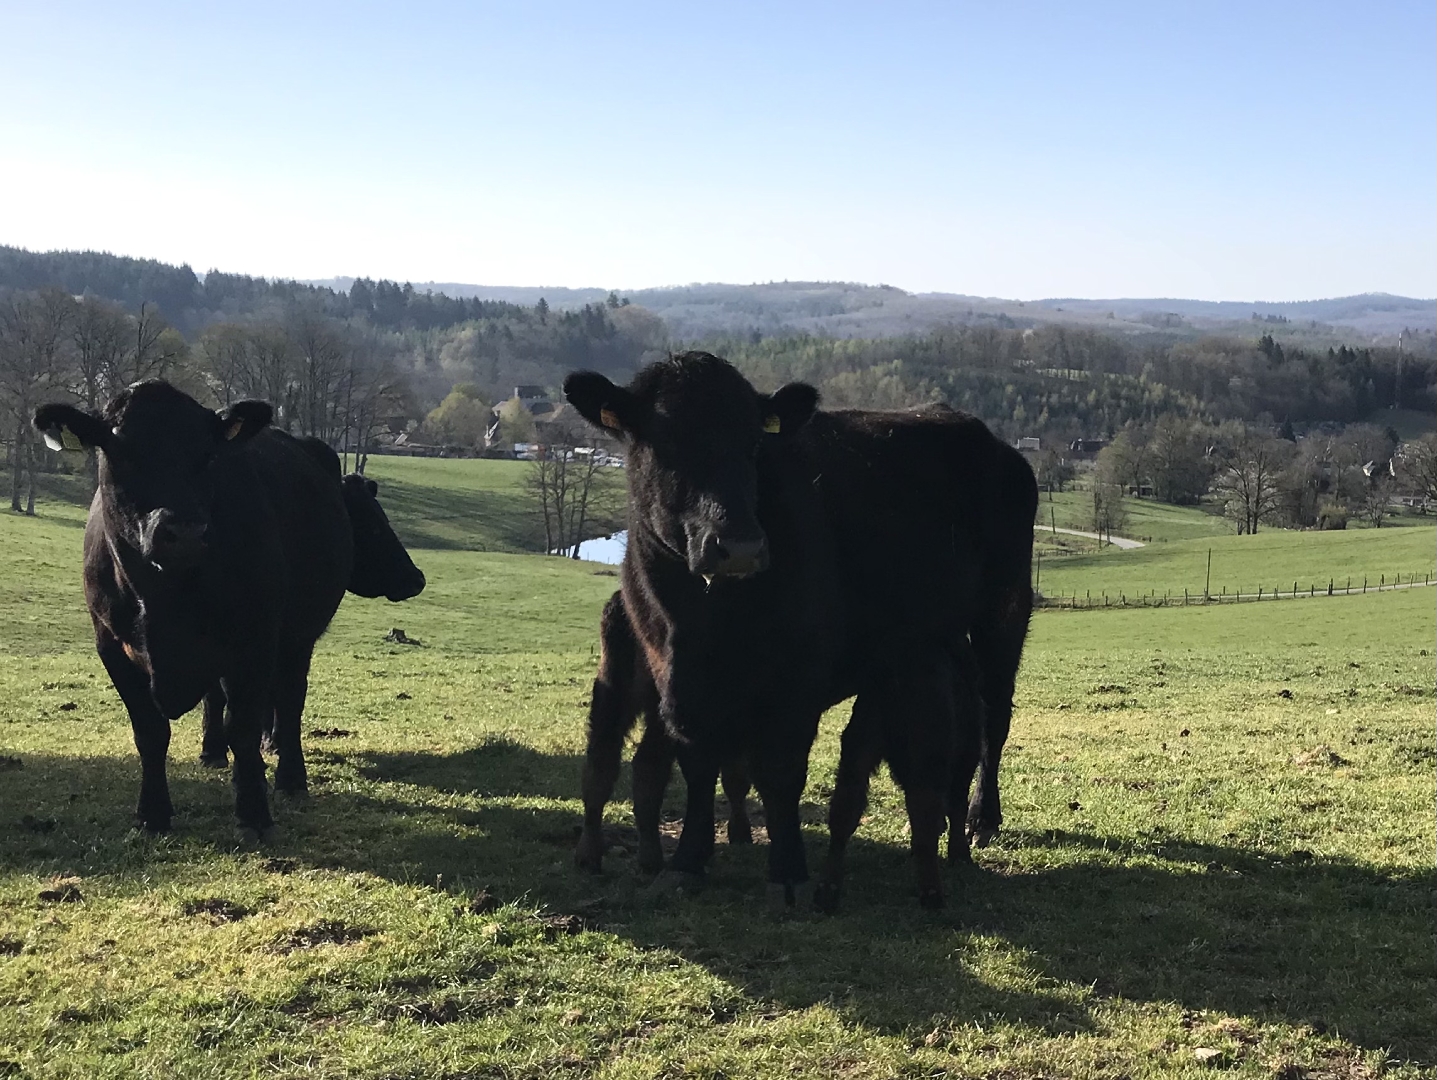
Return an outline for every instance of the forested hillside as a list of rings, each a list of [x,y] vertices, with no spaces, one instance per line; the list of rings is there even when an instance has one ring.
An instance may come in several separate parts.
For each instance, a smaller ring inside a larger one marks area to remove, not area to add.
[[[705,348],[731,359],[765,389],[795,379],[816,383],[831,406],[899,407],[940,399],[974,412],[1007,437],[1040,436],[1048,446],[1080,437],[1103,438],[1165,416],[1207,427],[1231,420],[1300,431],[1367,420],[1390,426],[1386,416],[1423,419],[1437,413],[1437,343],[1428,331],[1377,341],[1301,317],[1304,312],[1361,320],[1385,304],[1395,316],[1422,315],[1423,303],[1388,296],[1262,307],[1216,331],[1199,326],[1203,318],[1236,315],[1232,306],[1163,301],[1175,310],[1144,312],[1138,300],[1110,318],[1087,300],[1022,304],[958,297],[924,298],[891,287],[827,283],[684,287],[631,294],[559,289],[555,303],[453,295],[384,280],[346,279],[330,285],[265,279],[88,252],[35,253],[0,246],[0,396],[8,454],[26,454],[28,411],[42,398],[68,395],[94,407],[134,378],[168,376],[217,401],[258,395],[279,404],[282,424],[344,446],[367,445],[377,432],[428,423],[435,441],[473,443],[489,409],[526,383],[557,391],[567,371],[592,367],[620,378],[669,350]],[[940,326],[922,325],[938,309],[952,316]]]

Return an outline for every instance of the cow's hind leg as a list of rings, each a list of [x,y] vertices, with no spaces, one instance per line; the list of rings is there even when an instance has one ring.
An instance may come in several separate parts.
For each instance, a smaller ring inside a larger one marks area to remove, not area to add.
[[[639,842],[638,857],[639,868],[646,873],[657,873],[663,870],[664,860],[660,830],[662,807],[675,755],[675,747],[657,716],[657,705],[655,701],[646,709],[643,733],[634,754],[632,766],[633,807]]]
[[[981,688],[984,705],[982,760],[977,788],[968,809],[967,825],[970,838],[977,847],[984,848],[999,831],[1002,821],[999,787],[1001,757],[1010,729],[1016,678],[1031,611],[1031,590],[1025,585],[1004,591],[996,607],[998,612],[993,619],[974,626],[971,643],[983,676]]]
[[[799,809],[807,777],[808,753],[817,730],[819,715],[801,718],[774,718],[758,728],[767,734],[751,759],[759,792],[763,802],[769,836],[768,877],[770,893],[776,906],[793,907],[798,901],[799,887],[809,880]]]
[[[903,788],[910,829],[910,841],[920,906],[939,909],[944,901],[938,849],[947,823],[947,796],[952,782],[957,735],[952,666],[946,656],[938,656],[928,664],[917,665],[894,683],[889,724],[885,727],[886,752],[895,781]]]
[[[205,696],[203,703],[202,730],[202,741],[200,761],[204,766],[217,769],[227,767],[229,763],[229,749],[224,730],[224,714],[226,703],[222,688],[217,683]]]
[[[948,794],[948,860],[950,864],[971,864],[972,856],[966,818],[972,782],[980,761],[985,715],[984,705],[978,690],[981,678],[971,649],[963,647],[955,658],[953,690],[957,740],[951,782]]]
[[[860,695],[853,708],[852,716],[842,735],[840,758],[828,814],[830,838],[827,856],[814,897],[815,907],[828,913],[836,912],[840,903],[847,845],[860,823],[867,806],[870,780],[880,763],[882,755],[881,733],[871,700]]]
[[[307,770],[302,747],[302,715],[307,696],[307,681],[311,658],[307,652],[282,659],[275,679],[274,708],[270,713],[273,743],[278,756],[275,777],[275,790],[294,798],[304,797],[308,792]]]
[[[745,764],[740,761],[734,761],[725,766],[720,773],[721,783],[730,808],[727,830],[727,840],[730,845],[747,845],[753,842],[751,823],[747,811],[746,801],[752,785]]]
[[[575,862],[581,868],[596,874],[601,871],[604,850],[603,827],[604,809],[611,798],[620,771],[623,743],[635,719],[629,700],[628,686],[619,685],[602,674],[593,684],[587,731],[587,741],[581,784],[584,815],[580,837],[575,853]]]
[[[228,702],[225,717],[226,737],[233,754],[232,778],[237,824],[243,839],[248,842],[266,839],[273,827],[265,777],[265,764],[260,751],[260,734],[264,719],[274,710],[270,690],[272,673],[246,672],[223,679],[223,688]]]
[[[129,714],[134,740],[141,760],[142,776],[137,812],[139,823],[147,832],[160,833],[168,831],[172,825],[173,809],[167,782],[166,762],[171,732],[170,722],[159,710],[153,699],[148,674],[129,658],[120,642],[103,631],[97,636],[97,651]]]

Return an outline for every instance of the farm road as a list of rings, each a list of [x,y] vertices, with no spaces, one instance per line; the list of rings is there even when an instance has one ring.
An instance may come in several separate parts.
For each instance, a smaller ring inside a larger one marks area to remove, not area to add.
[[[1078,536],[1101,541],[1105,538],[1095,533],[1060,527],[1056,528],[1039,526],[1034,531],[1054,532]],[[1115,537],[1107,537],[1106,539],[1114,546],[1124,550],[1138,549],[1147,546],[1144,542],[1127,538]]]

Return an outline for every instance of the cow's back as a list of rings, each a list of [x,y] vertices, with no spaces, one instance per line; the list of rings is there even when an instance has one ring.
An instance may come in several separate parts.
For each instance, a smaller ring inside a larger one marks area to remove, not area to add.
[[[946,636],[967,632],[995,582],[1018,576],[1026,588],[1037,490],[1028,464],[977,419],[943,406],[908,412],[837,411],[817,413],[802,433],[802,450],[811,456],[816,481],[841,552],[845,585],[864,648],[901,650],[917,637]]]
[[[284,561],[287,583],[284,600],[283,640],[298,646],[310,645],[324,632],[342,598],[350,576],[353,560],[353,539],[336,472],[298,440],[276,429],[257,435],[244,450],[261,482]]]

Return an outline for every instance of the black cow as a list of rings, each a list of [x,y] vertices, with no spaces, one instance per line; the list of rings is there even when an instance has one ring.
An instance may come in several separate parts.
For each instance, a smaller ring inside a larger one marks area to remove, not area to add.
[[[587,420],[624,435],[628,446],[629,538],[621,575],[623,606],[657,692],[658,718],[677,743],[677,756],[689,787],[684,829],[670,867],[682,873],[700,873],[712,852],[714,789],[723,766],[746,759],[765,807],[769,837],[769,881],[788,901],[808,875],[798,812],[811,744],[831,692],[843,639],[844,602],[834,586],[838,555],[804,456],[781,453],[775,445],[796,437],[816,405],[816,391],[798,384],[761,396],[727,364],[712,357],[690,355],[644,368],[626,390],[595,373],[573,373],[565,382],[566,397]],[[765,436],[765,422],[782,432]]]
[[[643,717],[643,730],[633,758],[633,806],[639,841],[638,864],[643,871],[658,872],[663,865],[659,826],[662,802],[677,748],[659,719],[658,693],[647,662],[625,613],[621,590],[608,600],[601,615],[601,650],[599,668],[594,681],[587,728],[588,742],[582,779],[584,822],[575,857],[580,867],[596,873],[601,870],[604,850],[603,811],[616,785],[624,741],[638,718]],[[729,804],[728,841],[732,844],[752,843],[752,831],[745,804],[751,785],[741,766],[731,762],[720,773]]]
[[[1026,463],[975,420],[944,408],[909,414],[815,411],[816,391],[798,384],[761,396],[725,362],[707,354],[688,354],[645,368],[626,389],[590,372],[566,379],[566,396],[588,420],[624,435],[629,445],[630,541],[622,576],[624,605],[655,681],[661,719],[676,741],[690,787],[684,834],[672,865],[684,871],[701,864],[711,846],[714,777],[721,763],[746,755],[765,802],[771,834],[770,881],[788,893],[808,876],[796,811],[818,715],[827,706],[857,693],[854,748],[835,799],[838,811],[861,802],[875,744],[908,775],[906,792],[924,903],[941,903],[936,854],[952,791],[964,791],[976,759],[963,732],[979,721],[960,687],[970,638],[982,691],[984,776],[969,816],[980,843],[998,826],[997,771],[1031,599],[1028,572],[1037,489]]]
[[[407,600],[423,591],[427,581],[393,530],[377,498],[378,484],[360,474],[340,475],[341,467],[338,455],[327,443],[313,438],[302,438],[297,443],[339,481],[353,536],[353,563],[346,591],[365,598],[385,597],[392,602]],[[204,697],[200,762],[212,768],[227,767],[229,746],[224,732],[224,711],[226,700],[222,689],[217,683]],[[262,728],[262,744],[274,745],[274,715]],[[285,437],[267,431],[259,437]]]
[[[353,535],[338,484],[295,440],[276,432],[256,439],[271,421],[272,409],[263,402],[240,402],[216,414],[164,381],[146,381],[120,392],[100,417],[63,404],[38,408],[33,421],[51,446],[86,446],[98,450],[99,482],[85,532],[84,581],[98,652],[129,713],[142,767],[138,820],[150,832],[169,829],[173,813],[165,771],[171,721],[189,710],[218,682],[226,695],[225,734],[234,752],[233,780],[238,823],[245,839],[261,839],[272,826],[259,740],[263,722],[274,712],[279,759],[275,780],[280,791],[302,791],[306,780],[298,730],[311,654],[343,596],[353,561]]]

